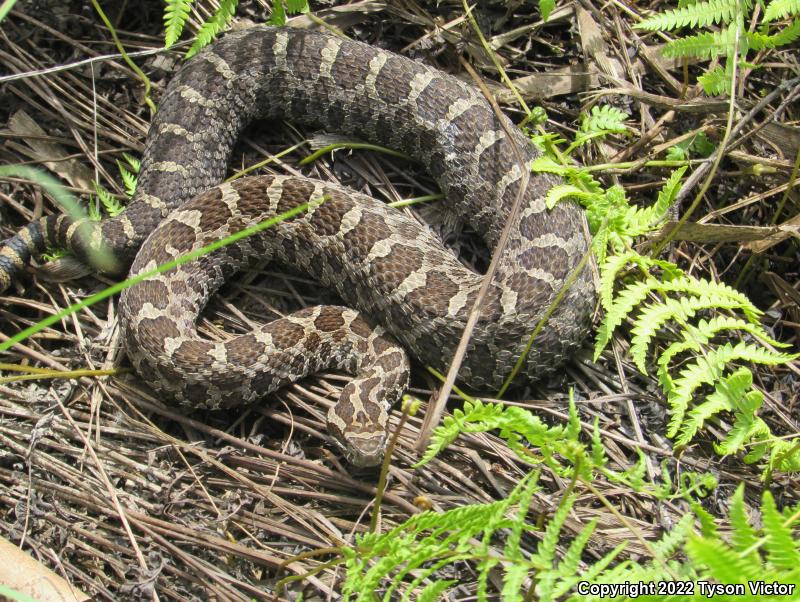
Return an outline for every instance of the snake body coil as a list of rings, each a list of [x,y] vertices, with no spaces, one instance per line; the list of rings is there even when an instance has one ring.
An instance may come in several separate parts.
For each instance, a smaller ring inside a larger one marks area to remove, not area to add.
[[[310,209],[274,227],[125,290],[119,305],[129,357],[146,382],[192,406],[223,407],[254,399],[322,368],[335,367],[357,374],[329,415],[329,424],[351,460],[359,464],[376,463],[384,448],[388,404],[400,395],[407,382],[408,360],[393,336],[423,362],[444,370],[452,357],[481,284],[481,276],[465,268],[424,226],[371,198],[314,180],[280,176],[258,176],[220,185],[235,141],[246,124],[256,117],[284,118],[355,136],[405,152],[426,165],[455,211],[481,234],[490,249],[495,247],[524,180],[514,145],[527,161],[537,156],[529,141],[508,121],[504,126],[479,92],[456,78],[414,61],[377,48],[315,32],[258,27],[229,34],[190,60],[171,81],[148,135],[137,194],[124,214],[96,225],[53,216],[30,225],[0,249],[0,287],[5,287],[24,261],[47,243],[69,247],[82,257],[101,239],[126,266],[133,260],[131,275],[141,273],[232,233],[308,202]],[[532,175],[471,340],[459,377],[476,389],[498,388],[524,350],[531,332],[587,250],[579,209],[566,201],[548,212],[543,197],[557,179],[539,174]],[[255,255],[291,264],[338,291],[345,303],[363,311],[330,306],[307,309],[221,343],[200,338],[194,323],[207,300],[231,272],[247,265]],[[532,346],[521,373],[534,380],[561,362],[585,335],[595,295],[587,269],[578,275]]]

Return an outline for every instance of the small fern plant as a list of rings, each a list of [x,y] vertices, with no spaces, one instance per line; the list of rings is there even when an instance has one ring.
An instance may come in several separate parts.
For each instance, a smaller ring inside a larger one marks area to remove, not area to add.
[[[346,571],[342,592],[344,601],[371,602],[377,599],[430,602],[442,599],[448,590],[459,584],[457,579],[443,578],[449,568],[469,562],[474,565],[477,585],[476,596],[478,600],[489,600],[490,574],[496,573],[502,576],[501,599],[508,602],[521,602],[524,598],[548,602],[561,599],[572,590],[580,580],[593,579],[609,566],[624,547],[621,543],[584,571],[581,565],[582,555],[597,523],[591,521],[574,537],[561,559],[556,553],[562,529],[575,501],[575,495],[566,495],[547,524],[539,542],[522,543],[528,532],[537,530],[527,519],[534,493],[538,490],[538,472],[522,478],[507,498],[493,503],[466,505],[442,513],[429,511],[414,516],[388,532],[357,535],[354,547],[343,549]]]
[[[441,600],[457,583],[452,574],[453,566],[468,563],[473,569],[476,600],[499,599],[490,588],[498,587],[500,600],[511,602],[526,600],[585,602],[609,599],[578,586],[680,581],[681,588],[665,587],[662,591],[635,598],[652,602],[707,600],[698,583],[741,584],[751,596],[736,599],[757,600],[764,598],[758,582],[781,583],[785,590],[800,591],[800,539],[796,535],[800,520],[800,505],[779,511],[769,491],[764,491],[760,521],[749,519],[744,500],[744,485],[740,486],[731,500],[728,520],[732,532],[723,537],[715,520],[692,496],[692,492],[703,495],[717,483],[707,475],[693,475],[678,486],[678,495],[687,499],[695,514],[687,513],[657,541],[647,542],[651,558],[647,563],[628,558],[619,561],[625,541],[588,564],[583,556],[595,528],[594,520],[569,538],[563,528],[576,497],[570,486],[543,530],[527,522],[534,493],[538,490],[538,472],[532,472],[522,479],[506,499],[488,504],[476,504],[442,512],[426,512],[416,515],[386,533],[357,535],[353,546],[339,549],[346,571],[342,589],[343,599],[363,602],[377,600]],[[572,402],[569,425],[547,432],[527,410],[471,401],[438,429],[423,464],[461,432],[477,432],[495,428],[522,460],[531,461],[531,448],[546,438],[549,446],[574,459],[582,456],[587,465],[601,466],[603,449],[596,434],[590,449],[575,455],[576,439],[566,435],[580,428]],[[559,556],[556,545],[569,540],[565,553]],[[527,534],[540,531],[538,542],[532,542]],[[790,595],[773,599],[786,602],[797,599]],[[489,584],[490,571],[502,578]],[[563,475],[561,463],[554,466]]]
[[[239,0],[220,0],[219,7],[210,18],[203,22],[198,31],[192,44],[186,54],[188,59],[214,40],[226,27],[234,17]],[[165,47],[168,48],[177,42],[181,36],[195,0],[165,0],[164,20],[165,28]],[[308,0],[273,0],[270,23],[274,25],[283,25],[286,21],[287,14],[305,13],[310,11]]]
[[[645,483],[646,464],[644,455],[638,450],[638,461],[625,471],[611,470],[596,419],[590,442],[581,441],[581,425],[572,390],[569,397],[569,416],[566,424],[549,426],[533,413],[521,407],[489,403],[467,397],[462,408],[453,410],[432,433],[430,443],[423,456],[414,466],[418,468],[428,463],[462,434],[495,431],[520,460],[535,467],[543,466],[565,479],[591,483],[597,472],[613,482],[624,484],[637,492],[644,492],[660,500],[670,499],[676,495],[683,497],[702,497],[717,486],[716,478],[707,473],[700,475],[689,471],[683,472],[683,481],[674,486],[666,467],[662,470],[663,484]]]
[[[698,504],[691,505],[695,515],[687,514],[661,541],[650,545],[657,558],[643,565],[627,559],[594,578],[594,584],[606,584],[664,582],[658,585],[663,591],[636,597],[637,602],[696,602],[711,599],[788,602],[797,600],[800,593],[800,505],[778,510],[769,489],[763,492],[759,519],[750,517],[744,499],[744,486],[740,485],[731,499],[728,514],[729,534],[723,535],[713,517]],[[738,590],[734,595],[709,596],[708,592],[716,585],[736,586]],[[601,596],[575,594],[568,598],[569,602],[592,602],[609,599]],[[763,589],[763,584],[778,584],[779,590],[769,592]],[[668,559],[677,551],[681,552],[685,560]],[[695,516],[701,527],[699,532],[692,532]],[[667,585],[675,582],[681,589]]]
[[[787,346],[773,339],[760,324],[761,311],[743,294],[726,285],[686,274],[676,264],[639,254],[632,248],[636,238],[658,229],[677,194],[686,166],[671,173],[652,207],[632,207],[622,186],[603,187],[587,169],[565,163],[572,151],[587,143],[620,131],[625,114],[594,108],[584,119],[581,131],[563,154],[557,146],[566,142],[549,135],[532,136],[534,141],[546,154],[532,162],[532,170],[560,174],[566,181],[550,190],[547,197],[549,207],[565,198],[574,198],[586,208],[587,218],[594,237],[592,247],[600,267],[600,300],[605,313],[595,342],[595,361],[624,322],[631,321],[630,354],[639,371],[647,375],[647,360],[652,349],[655,353],[658,380],[671,412],[667,433],[679,447],[687,445],[707,421],[724,413],[733,419],[726,437],[714,447],[720,455],[743,453],[746,463],[766,459],[765,478],[774,470],[800,471],[800,444],[796,441],[775,438],[759,414],[764,395],[752,386],[754,376],[746,364],[777,365],[793,361],[798,355],[777,351]],[[657,335],[667,334],[670,342],[661,350],[656,345]]]
[[[746,26],[752,19],[753,1],[749,0],[707,0],[696,2],[681,0],[678,7],[649,17],[636,26],[641,29],[664,32],[684,28],[694,31],[702,27],[710,30],[676,38],[664,46],[662,52],[666,57],[677,58],[694,57],[707,60],[720,58],[725,62],[705,72],[697,79],[708,95],[718,95],[730,90],[733,66],[738,61],[743,67],[752,68],[757,66],[746,61],[750,51],[757,52],[786,46],[800,38],[800,3],[796,0],[773,0],[766,7],[758,27],[752,31]],[[789,22],[785,25],[776,27],[776,23],[781,20]]]
[[[233,18],[238,4],[238,0],[220,0],[219,7],[212,16],[201,25],[192,44],[186,54],[186,59],[191,57],[217,37]],[[181,36],[195,0],[165,0],[164,22],[165,26],[165,47],[169,49]]]
[[[98,182],[92,182],[96,195],[90,197],[85,216],[94,221],[101,221],[104,216],[115,217],[124,211],[125,207],[116,197]],[[123,152],[124,162],[117,159],[117,165],[126,195],[130,199],[135,192],[140,165],[139,160]],[[53,249],[41,256],[47,261],[52,261],[68,255],[68,251],[61,249]]]
[[[124,211],[124,205],[105,188],[97,182],[93,182],[96,194],[96,200],[90,199],[88,214],[90,218],[99,222],[103,217],[100,207],[102,207],[106,215],[113,218]],[[141,164],[139,160],[126,153],[122,153],[124,161],[117,160],[116,163],[127,199],[132,198],[135,192]]]

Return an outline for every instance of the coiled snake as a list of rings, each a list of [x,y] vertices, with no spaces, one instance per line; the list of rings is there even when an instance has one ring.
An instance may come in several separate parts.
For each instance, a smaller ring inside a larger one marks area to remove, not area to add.
[[[423,163],[437,181],[454,212],[470,223],[494,249],[524,178],[513,144],[530,160],[538,154],[530,143],[509,121],[504,128],[480,92],[448,74],[378,48],[316,32],[256,27],[228,34],[189,61],[170,82],[148,135],[136,196],[122,215],[96,224],[54,215],[32,223],[0,248],[0,289],[5,289],[31,255],[48,246],[70,247],[83,260],[102,239],[124,269],[132,260],[131,275],[138,274],[227,235],[308,202],[309,209],[276,226],[124,290],[118,309],[129,355],[138,373],[152,386],[191,406],[217,408],[250,401],[326,367],[356,374],[328,415],[329,426],[354,464],[374,464],[380,459],[385,443],[388,405],[400,396],[408,380],[408,360],[397,339],[421,361],[439,369],[448,367],[483,278],[464,267],[425,226],[369,197],[311,179],[270,175],[251,177],[221,185],[232,148],[244,126],[256,117],[284,118],[359,137],[403,151]],[[543,197],[557,179],[541,174],[531,176],[521,208],[485,300],[459,376],[475,389],[498,388],[525,348],[532,330],[587,250],[580,211],[569,202],[547,211]],[[230,274],[248,264],[255,257],[268,257],[297,267],[337,292],[349,307],[311,307],[221,343],[199,337],[194,322],[208,299]],[[584,336],[595,296],[588,270],[582,270],[530,349],[522,373],[530,379],[538,378],[562,361]]]

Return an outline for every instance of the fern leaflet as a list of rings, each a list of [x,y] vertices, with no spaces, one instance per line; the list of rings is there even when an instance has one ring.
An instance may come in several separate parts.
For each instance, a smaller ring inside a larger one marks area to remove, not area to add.
[[[726,28],[716,32],[702,33],[677,39],[664,46],[662,53],[666,58],[675,58],[696,57],[702,59],[710,59],[715,57],[732,55],[736,44],[737,28]]]
[[[670,406],[671,419],[666,434],[671,438],[675,437],[682,423],[686,410],[695,390],[703,384],[710,384],[720,378],[722,371],[730,362],[740,360],[763,364],[781,364],[795,359],[799,356],[772,352],[764,348],[746,343],[742,341],[734,345],[727,343],[719,348],[708,350],[704,357],[700,357],[680,372],[679,378],[675,379],[673,390],[668,394],[668,402]]]
[[[777,511],[773,497],[768,488],[763,495],[762,511],[763,529],[766,536],[765,546],[770,564],[779,569],[790,571],[797,570],[800,565],[800,546],[793,536],[792,530],[785,520],[782,514]]]
[[[189,14],[194,0],[165,0],[164,22],[165,26],[165,47],[168,48],[174,44],[180,37]]]
[[[738,0],[709,0],[686,5],[682,7],[665,11],[659,14],[644,20],[636,26],[639,28],[654,31],[666,31],[684,27],[696,28],[715,24],[731,22],[738,12]]]
[[[225,27],[232,19],[238,4],[238,0],[220,0],[220,6],[213,16],[204,23],[199,30],[193,43],[186,55],[187,59],[193,56],[212,41]]]
[[[772,0],[767,6],[764,15],[764,20],[768,22],[793,16],[800,15],[800,0]]]
[[[707,95],[720,95],[724,93],[730,88],[731,82],[731,74],[729,68],[717,65],[715,68],[708,71],[702,75],[698,76],[698,80]]]

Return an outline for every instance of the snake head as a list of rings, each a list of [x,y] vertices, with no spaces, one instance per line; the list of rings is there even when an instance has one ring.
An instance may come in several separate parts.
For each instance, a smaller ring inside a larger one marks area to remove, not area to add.
[[[337,439],[343,451],[346,461],[356,467],[370,467],[378,465],[382,462],[385,450],[386,442],[386,434],[385,433],[361,433],[359,438],[359,433],[348,433],[344,435],[343,441]]]
[[[386,428],[388,421],[387,404],[372,400],[366,404],[362,402],[358,385],[352,381],[346,386],[337,402],[329,411],[327,417],[328,427],[349,463],[357,467],[368,467],[380,464],[383,458],[387,440]]]

